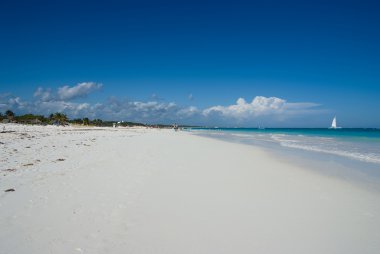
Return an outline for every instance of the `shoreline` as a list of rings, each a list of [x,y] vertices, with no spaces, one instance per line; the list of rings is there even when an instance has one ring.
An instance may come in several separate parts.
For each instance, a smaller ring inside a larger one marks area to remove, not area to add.
[[[191,253],[249,253],[253,252],[278,253],[375,253],[380,249],[380,197],[378,193],[282,160],[261,148],[197,136],[171,130],[135,129],[65,131],[61,129],[38,127],[34,128],[22,127],[14,133],[0,134],[12,137],[7,140],[2,136],[2,161],[1,175],[0,216],[0,249],[5,253]],[[4,167],[20,166],[14,171],[4,171]],[[3,191],[14,187],[14,192]],[[27,136],[20,135],[26,130]]]
[[[229,135],[214,135],[214,133],[200,132],[193,132],[189,131],[188,133],[198,136],[222,141],[232,143],[245,145],[254,147],[261,149],[269,154],[274,158],[281,161],[282,163],[289,164],[327,176],[336,178],[370,190],[380,191],[380,176],[379,165],[378,163],[366,162],[339,155],[332,154],[283,146],[273,142],[244,139],[240,137],[236,137]]]

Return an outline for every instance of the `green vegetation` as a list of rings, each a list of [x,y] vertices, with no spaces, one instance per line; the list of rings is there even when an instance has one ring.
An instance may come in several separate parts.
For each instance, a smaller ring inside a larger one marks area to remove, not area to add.
[[[90,123],[90,122],[89,118],[85,117],[87,118],[83,118],[83,125],[89,125]]]
[[[30,114],[32,113],[17,116],[13,111],[7,110],[4,114],[0,112],[0,121],[11,122],[25,124],[34,124],[45,125],[49,124],[58,125],[62,125],[73,124],[91,126],[108,127],[112,127],[116,121],[105,121],[98,119],[90,120],[88,117],[82,118],[69,119],[65,113],[58,112],[51,114],[47,117],[40,115]],[[122,127],[131,126],[148,126],[140,123],[128,122],[122,122],[116,125],[119,126],[124,126]]]
[[[24,114],[26,115],[15,116],[14,119],[16,122],[20,123],[33,124],[37,124],[48,123],[48,119],[46,118],[42,115]]]
[[[5,116],[6,115],[9,120],[10,118],[10,120],[14,118],[15,114],[10,110],[8,110],[5,112]]]
[[[66,125],[70,124],[79,125],[89,126],[108,127],[113,127],[114,125],[123,127],[142,126],[156,128],[172,128],[172,125],[160,124],[145,124],[133,122],[129,122],[121,121],[123,122],[111,121],[106,121],[99,119],[94,119],[92,120],[87,117],[81,118],[69,119],[65,113],[58,112],[51,114],[47,117],[43,115],[36,115],[31,113],[17,116],[15,113],[8,109],[4,114],[0,112],[0,122],[9,122],[25,124],[31,124],[46,125],[50,124],[57,125]],[[178,127],[187,127],[182,125],[181,125]]]
[[[50,118],[50,121],[54,124],[62,125],[66,125],[67,124],[69,119],[68,118],[65,114],[57,112],[58,113],[52,114],[51,114],[49,118]]]

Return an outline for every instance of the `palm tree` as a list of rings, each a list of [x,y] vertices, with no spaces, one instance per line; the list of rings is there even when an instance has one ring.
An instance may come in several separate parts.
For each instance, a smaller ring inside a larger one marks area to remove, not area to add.
[[[10,111],[12,110],[7,110],[5,113],[5,114],[9,120],[12,120],[15,116],[14,112]]]
[[[67,123],[69,119],[66,114],[63,114],[62,112],[61,117],[61,121],[66,124]]]
[[[77,124],[82,124],[83,122],[83,120],[79,118],[78,118],[71,120],[72,123]]]
[[[95,119],[91,122],[96,126],[101,126],[102,124],[102,120],[100,119]]]
[[[68,119],[68,118],[65,114],[57,112],[58,113],[52,114],[51,113],[50,118],[53,119],[56,123],[61,124],[63,125],[67,123]]]
[[[85,117],[87,118],[83,118],[83,125],[89,125],[90,121],[89,118]]]
[[[97,119],[96,123],[97,121],[97,126],[102,126],[103,122],[101,119]]]

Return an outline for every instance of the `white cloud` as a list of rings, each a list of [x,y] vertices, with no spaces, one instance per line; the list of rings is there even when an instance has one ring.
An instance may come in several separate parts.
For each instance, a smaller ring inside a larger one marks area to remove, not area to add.
[[[61,101],[37,101],[32,104],[29,106],[34,108],[31,112],[47,115],[51,113],[58,112],[62,112],[67,114],[71,117],[81,117],[89,113],[91,113],[87,111],[91,108],[91,105],[87,103],[77,103]]]
[[[35,91],[34,96],[34,97],[38,98],[42,101],[49,101],[53,99],[52,92],[51,94],[51,89],[47,88],[49,89],[44,89],[41,87],[40,87]]]
[[[172,121],[176,118],[176,113],[180,108],[174,102],[169,103],[154,101],[150,101],[146,102],[138,101],[120,100],[114,97],[105,102],[101,104],[97,104],[98,113],[103,115],[101,116],[108,119],[123,120],[129,120],[147,122],[161,122]]]
[[[12,108],[9,107],[9,101],[8,101],[10,96],[12,96],[8,93],[3,93],[1,94],[0,95],[0,107],[1,113],[5,113],[2,111],[5,111]]]
[[[261,116],[275,115],[279,116],[284,117],[288,115],[293,115],[299,113],[305,113],[310,109],[320,105],[313,103],[290,103],[283,99],[275,97],[269,97],[257,96],[249,103],[244,100],[246,99],[240,98],[238,99],[235,104],[227,106],[213,106],[202,111],[203,115],[207,117],[211,115],[219,115],[223,117],[235,118],[241,120],[249,118],[253,118]]]
[[[199,114],[199,110],[194,106],[190,106],[190,107],[179,109],[177,112],[177,116],[181,118],[181,119],[186,118],[192,117]]]
[[[8,93],[6,94],[0,94],[0,110],[4,111],[8,109],[14,110],[17,114],[29,113],[48,115],[55,112],[62,112],[67,114],[71,117],[94,116],[93,107],[91,104],[83,102],[81,103],[65,101],[75,98],[84,96],[100,88],[103,85],[90,82],[81,83],[73,87],[64,86],[59,88],[55,94],[50,88],[45,89],[41,87],[37,88],[33,95],[34,95],[35,100],[31,101],[23,101],[20,97],[14,96]]]
[[[0,94],[0,109],[3,110],[14,109],[23,110],[28,107],[28,102],[22,100],[20,97],[14,96],[8,93],[4,93],[6,94]]]
[[[99,118],[106,120],[131,121],[146,123],[182,123],[195,125],[242,126],[255,126],[259,124],[269,126],[277,126],[289,119],[299,117],[307,117],[313,114],[321,112],[318,104],[312,103],[300,103],[289,102],[282,98],[257,96],[250,102],[242,98],[238,99],[235,104],[223,106],[222,105],[214,106],[204,109],[199,109],[195,106],[183,107],[173,102],[167,102],[153,98],[149,101],[134,101],[112,97],[105,101],[93,104],[84,102],[70,101],[70,99],[84,96],[95,90],[99,89],[102,85],[91,82],[81,83],[73,87],[66,86],[59,88],[57,94],[50,89],[38,88],[34,94],[34,100],[30,101],[24,101],[19,97],[8,94],[0,94],[0,110],[4,111],[8,109],[14,110],[16,114],[31,113],[47,115],[56,112],[62,112],[66,114],[71,118],[77,118],[88,117],[92,119]]]
[[[67,86],[68,85],[58,88],[58,97],[62,100],[69,100],[77,98],[84,97],[93,92],[100,89],[102,86],[102,84],[100,84],[92,82],[82,82],[84,83],[79,83],[75,86],[71,87]]]

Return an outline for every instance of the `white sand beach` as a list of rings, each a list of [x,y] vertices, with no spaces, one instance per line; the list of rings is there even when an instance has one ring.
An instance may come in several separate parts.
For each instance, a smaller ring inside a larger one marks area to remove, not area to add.
[[[255,253],[380,253],[380,193],[362,188],[357,185],[285,162],[258,147],[231,143],[172,130],[113,128],[46,127],[5,124],[0,126],[0,143],[0,254],[136,253]]]

